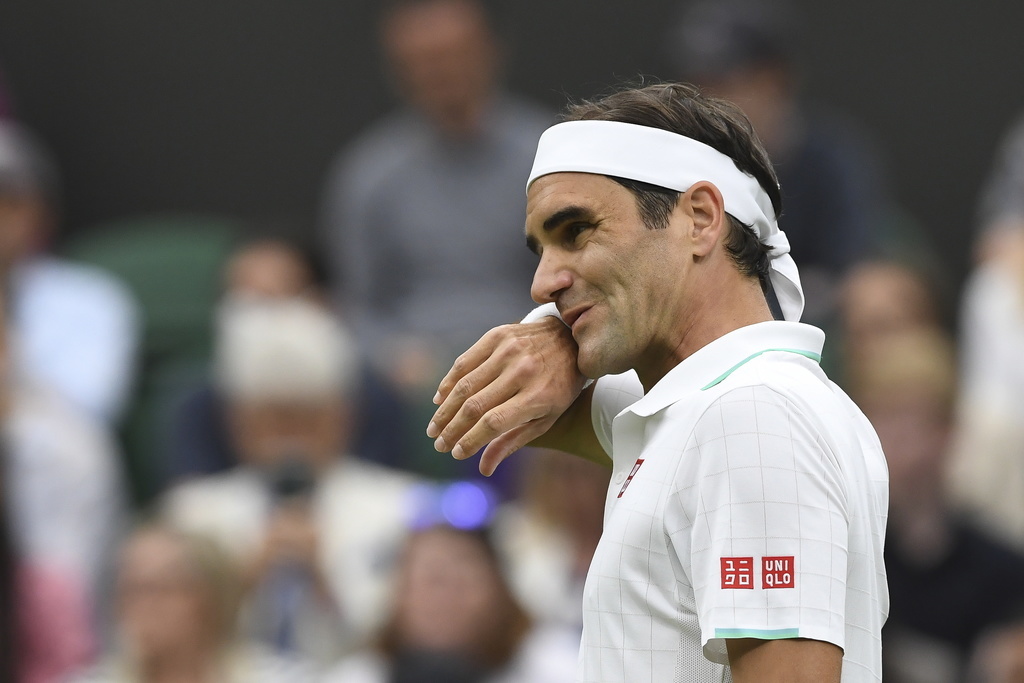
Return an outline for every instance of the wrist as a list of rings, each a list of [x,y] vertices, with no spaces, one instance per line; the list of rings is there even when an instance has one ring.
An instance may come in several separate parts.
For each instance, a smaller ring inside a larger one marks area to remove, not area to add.
[[[550,302],[541,305],[529,312],[522,320],[520,324],[525,324],[534,323],[542,320],[547,317],[551,317],[555,318],[564,324],[562,319],[554,302]],[[595,380],[591,378],[587,378],[582,388],[585,390],[593,384]]]

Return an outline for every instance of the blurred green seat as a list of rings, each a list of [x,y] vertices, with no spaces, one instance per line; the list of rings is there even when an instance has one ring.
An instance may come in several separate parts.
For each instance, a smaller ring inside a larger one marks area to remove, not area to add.
[[[213,339],[213,314],[222,289],[222,271],[226,260],[239,241],[241,233],[238,222],[218,217],[198,215],[155,215],[130,219],[93,227],[69,243],[64,251],[69,258],[101,267],[120,277],[133,292],[139,304],[143,320],[135,392],[120,427],[127,471],[137,504],[146,504],[161,491],[169,415],[178,396],[207,373]]]

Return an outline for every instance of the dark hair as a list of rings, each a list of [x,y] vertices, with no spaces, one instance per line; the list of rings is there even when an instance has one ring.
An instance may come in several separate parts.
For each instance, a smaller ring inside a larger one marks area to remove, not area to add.
[[[696,86],[680,83],[660,83],[640,87],[623,89],[601,98],[570,105],[563,117],[565,121],[584,120],[615,121],[658,128],[688,137],[708,145],[732,159],[740,170],[753,176],[767,193],[777,216],[781,214],[782,200],[777,177],[766,152],[748,119],[739,108],[727,101],[704,95]],[[730,233],[726,241],[726,248],[742,274],[759,277],[763,288],[767,287],[771,248],[761,242],[750,227],[729,214]],[[649,229],[661,229],[667,226],[669,217],[681,193],[669,189],[629,179],[608,176],[626,188],[635,196],[641,218]]]

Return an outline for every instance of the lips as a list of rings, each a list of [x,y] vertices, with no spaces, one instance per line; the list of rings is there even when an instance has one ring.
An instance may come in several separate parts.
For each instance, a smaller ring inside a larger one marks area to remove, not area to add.
[[[588,306],[581,306],[569,310],[562,314],[562,318],[566,325],[573,328],[582,315],[586,313],[591,308]]]

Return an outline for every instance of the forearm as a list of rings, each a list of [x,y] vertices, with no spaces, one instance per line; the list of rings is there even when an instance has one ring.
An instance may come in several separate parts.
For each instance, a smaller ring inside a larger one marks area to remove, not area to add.
[[[748,638],[727,640],[727,647],[733,683],[839,683],[841,678],[843,651],[834,644],[815,640],[801,639],[761,640]]]
[[[583,390],[574,402],[556,421],[549,430],[530,443],[531,446],[549,448],[570,453],[604,466],[611,467],[611,460],[600,443],[595,432],[591,415],[594,392],[594,384]]]

